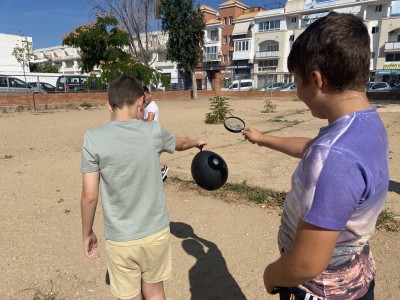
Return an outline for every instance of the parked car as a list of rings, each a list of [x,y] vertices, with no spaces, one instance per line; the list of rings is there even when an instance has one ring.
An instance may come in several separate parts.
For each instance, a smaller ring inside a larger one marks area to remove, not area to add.
[[[271,83],[264,87],[258,89],[261,91],[267,91],[274,90],[285,85],[285,83],[283,82],[273,82],[275,83]]]
[[[5,75],[1,75],[0,78],[0,93],[45,93],[47,92],[43,89],[36,87],[32,87],[27,83],[19,78],[7,76]]]
[[[367,92],[370,91],[368,92],[382,91],[386,91],[390,90],[390,85],[386,82],[367,82],[366,87]]]
[[[103,91],[107,90],[108,86],[107,84],[103,84],[100,82],[96,82],[96,78],[90,78],[85,75],[63,75],[58,78],[56,84],[56,91],[61,92],[75,92],[88,90],[95,91]],[[87,82],[90,81],[90,84]]]
[[[83,91],[84,89],[84,85],[87,80],[88,76],[80,75],[63,75],[58,77],[56,84],[56,89],[58,92],[67,91],[65,92],[72,91],[76,92],[79,91]]]
[[[184,84],[182,83],[171,83],[170,85],[170,89],[173,90],[183,90],[184,88]]]
[[[294,82],[290,82],[292,83],[289,83],[277,88],[276,90],[279,91],[296,91],[297,89],[297,87],[295,83]]]
[[[244,79],[240,80],[233,80],[227,88],[223,88],[220,90],[225,91],[245,91],[252,90],[253,88],[253,81],[250,79]]]
[[[44,82],[28,82],[28,83],[31,87],[40,88],[46,91],[47,92],[54,92],[56,91],[56,87],[48,83]]]
[[[151,90],[152,91],[165,91],[165,87],[161,86],[162,85],[156,86],[152,84],[150,84]]]

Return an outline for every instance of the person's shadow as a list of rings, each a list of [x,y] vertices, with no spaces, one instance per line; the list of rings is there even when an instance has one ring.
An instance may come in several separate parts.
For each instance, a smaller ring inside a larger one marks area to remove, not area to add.
[[[395,181],[390,180],[389,182],[389,186],[388,191],[390,192],[394,192],[398,194],[400,194],[400,183]]]
[[[196,263],[189,271],[189,277],[191,297],[192,300],[227,299],[236,300],[242,300],[246,298],[241,289],[229,271],[224,258],[217,246],[213,243],[197,236],[190,225],[180,222],[170,222],[171,233],[177,237],[183,239],[182,244],[182,248],[189,254],[197,259]],[[209,250],[205,251],[204,246]]]

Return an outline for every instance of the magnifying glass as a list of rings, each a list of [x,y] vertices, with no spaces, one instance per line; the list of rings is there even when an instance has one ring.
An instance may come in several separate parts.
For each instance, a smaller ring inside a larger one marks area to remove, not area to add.
[[[232,116],[230,117],[229,117],[224,120],[224,127],[229,131],[235,133],[240,133],[245,127],[245,122],[241,119],[237,117]]]

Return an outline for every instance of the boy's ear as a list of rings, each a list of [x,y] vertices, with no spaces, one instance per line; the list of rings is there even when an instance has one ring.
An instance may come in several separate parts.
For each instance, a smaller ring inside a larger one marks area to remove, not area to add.
[[[110,103],[109,102],[108,100],[106,104],[106,105],[108,109],[111,113],[113,113],[113,109]]]
[[[311,74],[311,78],[315,86],[321,89],[326,87],[328,83],[327,79],[321,72],[317,71],[312,71]]]
[[[137,101],[137,106],[138,108],[142,108],[143,107],[144,97],[145,96],[141,96]]]

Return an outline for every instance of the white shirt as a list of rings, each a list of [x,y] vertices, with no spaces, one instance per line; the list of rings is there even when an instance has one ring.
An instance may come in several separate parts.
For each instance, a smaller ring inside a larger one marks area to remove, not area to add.
[[[150,112],[153,113],[154,113],[154,121],[158,122],[158,114],[159,116],[158,105],[154,102],[156,101],[152,101],[145,107],[144,112],[144,119],[147,119]]]

